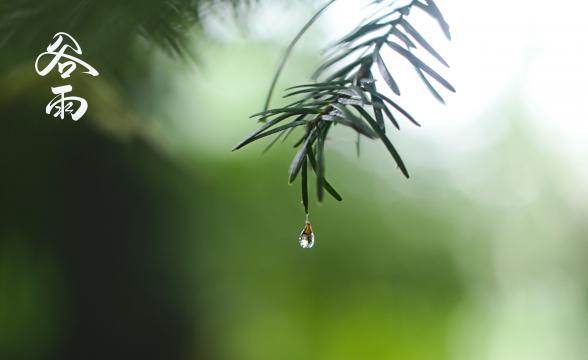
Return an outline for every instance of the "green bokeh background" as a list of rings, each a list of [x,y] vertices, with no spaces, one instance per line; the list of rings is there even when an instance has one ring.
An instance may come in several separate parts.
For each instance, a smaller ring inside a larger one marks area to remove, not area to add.
[[[366,143],[361,158],[355,157],[350,133],[336,132],[328,150],[328,176],[345,198],[341,204],[327,198],[324,204],[311,203],[311,216],[318,244],[310,251],[300,249],[296,241],[304,221],[298,186],[286,185],[286,171],[293,152],[290,141],[261,156],[265,144],[257,144],[232,154],[229,149],[256,125],[247,115],[258,111],[283,44],[246,35],[226,39],[206,38],[197,30],[192,35],[198,61],[174,58],[144,39],[134,41],[123,57],[89,45],[86,60],[103,72],[99,78],[71,77],[75,92],[88,100],[91,109],[78,123],[48,117],[43,110],[59,77],[39,78],[32,65],[42,47],[19,48],[3,56],[0,83],[0,117],[2,121],[0,148],[0,359],[319,359],[323,360],[392,359],[413,360],[526,358],[525,348],[536,346],[549,358],[586,359],[587,302],[585,215],[569,197],[575,185],[565,175],[570,169],[528,129],[531,121],[517,95],[506,94],[494,108],[503,130],[494,145],[450,163],[413,164],[411,181],[403,179],[378,143]],[[318,62],[317,29],[294,55],[279,88],[304,80]],[[400,136],[398,140],[409,166],[413,158],[426,157],[433,147]],[[84,36],[78,38],[83,48],[94,41]],[[531,189],[540,194],[528,200],[524,191]],[[297,15],[302,20],[310,14],[306,9]],[[485,124],[491,115],[482,115],[478,121]]]

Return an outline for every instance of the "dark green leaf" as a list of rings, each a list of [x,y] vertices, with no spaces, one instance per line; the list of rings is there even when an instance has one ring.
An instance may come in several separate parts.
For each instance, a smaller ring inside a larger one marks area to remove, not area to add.
[[[447,67],[449,67],[448,63],[444,60],[440,54],[421,36],[418,32],[408,21],[404,19],[401,24],[407,32],[409,34],[424,48],[433,56],[440,62]]]
[[[415,48],[416,46],[410,39],[410,38],[397,28],[394,28],[392,33],[397,37],[404,43],[407,48]]]
[[[346,87],[340,86],[334,86],[329,89],[325,88],[321,89],[316,89],[310,88],[306,89],[302,89],[288,93],[282,97],[286,98],[297,95],[306,93],[309,94],[309,98],[314,97],[318,95],[323,95],[337,94],[336,90],[339,90],[346,89]]]
[[[356,96],[359,96],[363,103],[369,103],[369,99],[368,98],[362,89],[358,86],[354,85],[350,85],[349,88]]]
[[[424,11],[436,20],[440,26],[445,35],[447,39],[451,40],[451,36],[449,26],[442,15],[440,11],[433,0],[425,0],[428,5],[423,4],[419,1],[414,1],[413,4]]]
[[[233,152],[234,151],[243,146],[247,143],[253,138],[268,128],[275,125],[280,122],[292,116],[295,116],[295,114],[284,114],[278,117],[277,117],[266,123],[257,129],[251,134],[244,139],[237,145],[233,148]]]
[[[379,53],[380,52],[374,52],[374,59],[376,62],[378,66],[379,70],[383,77],[385,81],[393,92],[397,95],[400,95],[400,91],[398,86],[389,72],[382,58]]]
[[[328,193],[334,198],[338,201],[342,201],[343,200],[341,196],[327,180],[325,178],[324,182],[324,186]],[[317,166],[312,149],[310,149],[312,148],[308,149],[308,160],[309,160],[312,167],[316,174],[317,168]]]
[[[291,184],[295,179],[301,167],[303,161],[306,156],[307,148],[312,145],[312,143],[316,138],[316,131],[311,131],[306,136],[305,140],[301,147],[295,156],[290,166],[289,171],[289,183]]]
[[[356,105],[352,106],[358,111],[361,116],[369,122],[371,121],[377,123],[377,122],[363,107]]]
[[[445,20],[441,12],[437,6],[434,0],[426,0],[433,15],[437,20],[443,31],[447,39],[451,40],[451,36],[449,28],[449,26]]]
[[[354,61],[335,72],[331,75],[329,77],[326,81],[331,81],[334,79],[336,79],[346,75],[350,72],[356,67],[363,63],[365,59],[367,58],[363,57]],[[312,78],[316,78],[322,74],[322,71],[321,71],[314,74]]]
[[[310,213],[309,212],[308,189],[307,168],[307,163],[306,156],[305,156],[302,161],[301,168],[301,190],[302,200],[305,211],[306,214]]]
[[[385,132],[385,127],[383,111],[382,107],[385,106],[379,100],[375,100],[379,106],[381,103],[381,107],[377,106],[373,106],[374,113],[376,121],[377,122],[379,127]]]
[[[372,32],[380,29],[389,25],[386,23],[370,23],[365,25],[361,26],[339,41],[338,44],[348,43],[353,41],[359,38]]]
[[[392,100],[384,95],[376,91],[375,95],[389,104],[393,107],[403,115],[410,121],[412,122],[416,125],[420,127],[420,124],[405,110]]]
[[[415,67],[417,73],[428,89],[431,93],[437,100],[443,104],[445,104],[445,102],[441,95],[438,92],[423,73],[421,69]]]
[[[360,118],[355,115],[350,111],[342,104],[332,104],[341,114],[342,118],[348,121],[347,125],[349,125],[359,132],[367,137],[372,138],[376,137],[376,134],[371,131]]]
[[[394,159],[397,165],[406,178],[409,178],[409,175],[403,161],[398,153],[392,144],[383,131],[382,131],[374,120],[370,118],[366,118],[370,125],[378,135]]]
[[[292,131],[296,128],[295,127],[291,127],[287,129],[280,132],[270,144],[264,149],[262,153],[264,153],[268,151],[281,137],[285,135],[285,137],[282,141],[283,143],[287,137],[290,133]],[[303,120],[306,115],[299,115],[295,120],[295,121],[299,121]]]
[[[446,80],[440,75],[410,52],[406,50],[399,45],[393,42],[386,42],[389,46],[403,56],[410,62],[415,66],[421,69],[432,77],[445,87],[450,91],[455,92],[455,88]]]
[[[282,125],[267,131],[263,133],[259,133],[254,136],[249,137],[244,140],[232,149],[233,152],[252,142],[260,139],[267,136],[271,135],[289,128],[296,127],[304,124],[308,124],[306,120],[297,120],[299,121],[294,121],[288,124]]]
[[[382,105],[382,110],[383,110],[387,117],[390,121],[395,127],[396,129],[400,130],[400,127],[398,123],[393,115],[386,105],[381,101],[380,100],[381,107]]]
[[[329,129],[332,123],[326,123],[319,133],[317,139],[317,167],[316,171],[317,179],[317,195],[319,202],[323,201],[325,173],[325,165],[324,152],[325,140]]]
[[[334,65],[340,61],[349,57],[353,53],[365,47],[372,46],[374,41],[368,41],[348,49],[346,49],[336,56],[328,60],[321,65],[315,72],[313,76],[315,78],[321,73],[325,71],[328,68]]]
[[[286,88],[286,90],[290,90],[307,87],[316,88],[320,89],[321,88],[327,87],[331,87],[335,85],[343,85],[351,83],[351,81],[347,80],[342,80],[340,81],[334,81],[326,83],[325,82],[321,83],[313,83],[303,84]]]
[[[298,114],[317,114],[319,111],[316,109],[304,107],[284,107],[286,108],[282,108],[272,109],[262,112],[257,113],[250,116],[250,118],[256,117],[259,116],[266,117],[274,114],[283,113],[291,113],[295,115]]]

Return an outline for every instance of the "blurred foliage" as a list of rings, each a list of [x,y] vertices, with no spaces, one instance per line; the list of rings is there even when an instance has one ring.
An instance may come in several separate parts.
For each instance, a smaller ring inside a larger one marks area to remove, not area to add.
[[[38,1],[34,0],[7,0],[0,3],[0,32],[2,36],[0,43],[0,49],[11,49],[9,53],[2,57],[2,68],[9,64],[31,58],[31,53],[45,48],[51,35],[60,31],[75,34],[75,38],[83,44],[83,49],[91,53],[94,59],[98,58],[108,70],[125,68],[130,64],[125,60],[130,53],[137,36],[159,45],[171,54],[179,56],[188,56],[191,31],[201,24],[203,16],[214,10],[215,5],[225,4],[244,10],[253,0],[139,0],[123,1],[109,0],[101,1],[81,0],[77,1],[63,0]]]
[[[4,335],[0,351],[6,359],[129,359],[278,359],[355,359],[359,357],[437,359],[446,352],[451,315],[462,291],[455,266],[442,240],[456,232],[440,217],[431,214],[422,206],[401,201],[386,211],[395,220],[393,228],[368,199],[350,196],[351,207],[335,207],[327,202],[321,216],[315,216],[319,245],[310,253],[300,252],[295,239],[301,225],[296,207],[284,207],[297,195],[281,191],[281,158],[270,157],[263,163],[247,160],[227,162],[202,159],[194,163],[173,164],[139,140],[119,142],[94,131],[89,122],[39,121],[40,99],[20,98],[1,108],[7,116],[0,160],[3,172],[0,274],[0,332]],[[264,200],[271,193],[274,201]],[[348,183],[343,189],[352,192]]]
[[[0,80],[4,85],[0,92],[0,102],[8,102],[15,97],[40,95],[49,86],[39,87],[37,83],[54,84],[58,77],[54,74],[42,79],[29,70],[34,59],[48,46],[54,33],[61,31],[71,33],[80,44],[83,52],[82,58],[91,59],[91,63],[101,74],[97,80],[74,76],[70,79],[76,93],[99,100],[99,106],[90,109],[102,112],[94,116],[101,128],[117,136],[134,134],[150,124],[137,125],[137,119],[145,114],[136,114],[139,109],[149,110],[146,105],[155,103],[159,92],[152,89],[156,67],[153,61],[155,55],[162,51],[180,63],[193,63],[198,61],[198,43],[206,42],[206,33],[202,31],[202,23],[207,16],[216,14],[220,10],[233,9],[231,14],[222,14],[230,21],[239,21],[239,16],[247,11],[253,0],[173,0],[121,1],[59,0],[45,1],[27,0],[8,0],[0,3],[0,49],[4,55],[0,59]]]

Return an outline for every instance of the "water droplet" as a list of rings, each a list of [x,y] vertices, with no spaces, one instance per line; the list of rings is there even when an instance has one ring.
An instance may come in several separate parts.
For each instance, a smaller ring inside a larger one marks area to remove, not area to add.
[[[305,249],[309,249],[313,247],[314,245],[315,239],[313,231],[311,225],[309,221],[306,221],[306,222],[305,226],[300,235],[299,239],[299,243],[301,247]]]

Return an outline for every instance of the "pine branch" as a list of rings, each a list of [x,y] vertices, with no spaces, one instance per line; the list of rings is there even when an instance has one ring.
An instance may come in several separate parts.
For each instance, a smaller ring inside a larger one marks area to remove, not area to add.
[[[305,26],[290,45],[271,86],[264,111],[254,115],[263,125],[234,148],[235,150],[269,135],[290,133],[297,128],[304,128],[304,135],[294,146],[300,148],[290,166],[288,182],[293,182],[302,168],[301,185],[304,208],[308,214],[308,191],[307,162],[316,176],[318,201],[322,201],[324,190],[340,202],[342,198],[325,178],[324,146],[330,130],[337,125],[350,128],[360,136],[381,140],[403,175],[408,179],[409,173],[401,157],[386,133],[386,119],[399,130],[398,115],[419,126],[415,119],[393,99],[382,94],[374,80],[375,68],[381,74],[385,84],[397,97],[402,93],[393,71],[385,62],[381,54],[383,48],[389,48],[414,67],[419,77],[438,101],[445,102],[431,81],[435,82],[450,91],[455,92],[454,87],[430,66],[416,56],[411,49],[422,48],[441,64],[448,67],[447,63],[441,56],[407,19],[412,8],[422,10],[436,20],[446,36],[450,40],[449,26],[433,0],[412,0],[398,7],[396,0],[377,0],[370,3],[374,10],[374,15],[369,17],[330,48],[329,54],[313,75],[314,83],[299,85],[286,89],[285,98],[299,97],[283,108],[267,109],[275,83],[292,48],[301,36],[316,19],[333,1],[328,2]]]

